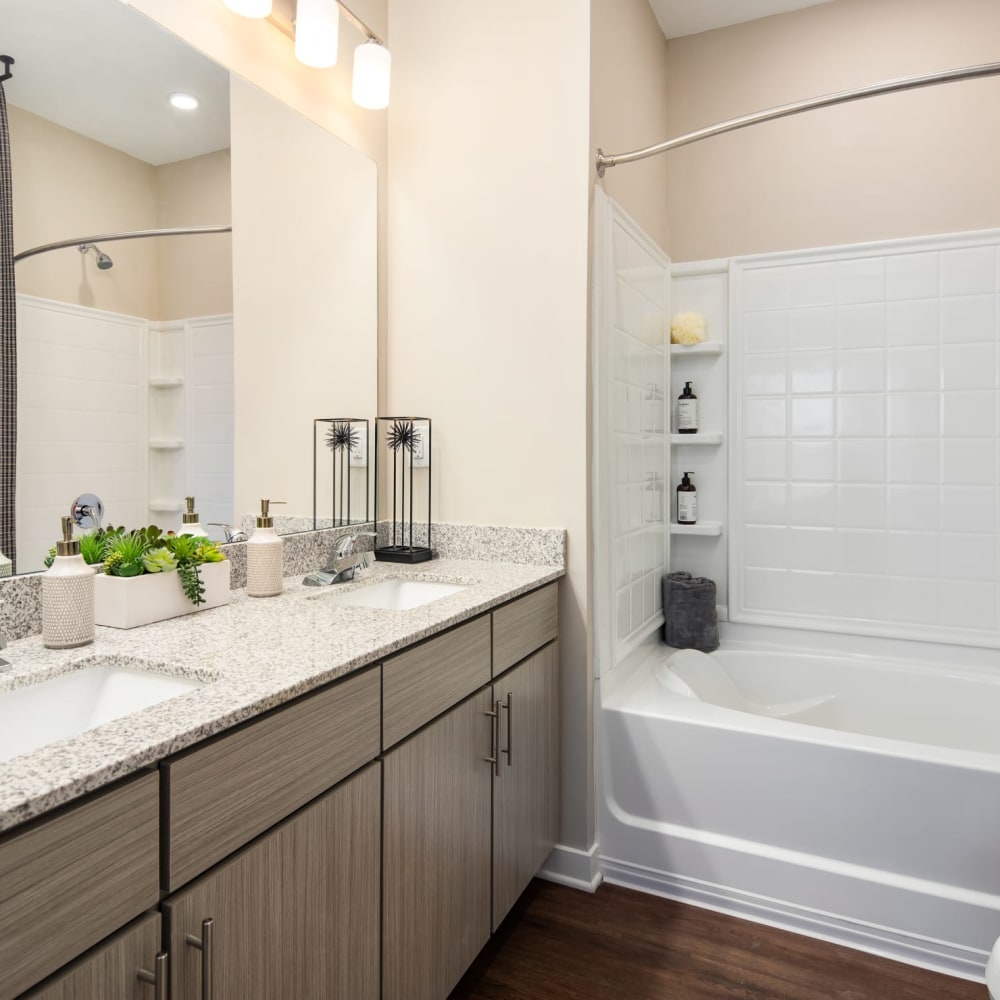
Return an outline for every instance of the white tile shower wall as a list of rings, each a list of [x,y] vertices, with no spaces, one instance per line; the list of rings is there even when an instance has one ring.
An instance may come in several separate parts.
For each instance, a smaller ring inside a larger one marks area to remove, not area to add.
[[[645,636],[662,622],[661,580],[668,563],[669,485],[666,481],[669,414],[669,354],[667,348],[669,321],[669,263],[627,220],[616,218],[613,227],[614,274],[608,352],[610,403],[609,427],[604,430],[608,459],[601,473],[610,477],[610,509],[602,526],[612,537],[611,559],[614,590],[614,639],[617,653]]]
[[[19,294],[17,300],[19,398],[18,402],[17,525],[19,568],[25,571],[42,568],[43,559],[58,535],[59,520],[76,496],[88,492],[97,494],[105,503],[107,519],[115,523],[142,523],[146,516],[146,465],[145,350],[147,325],[144,320]]]
[[[997,514],[1000,450],[1000,231],[989,231],[735,260],[732,269],[732,349],[734,469],[731,494],[735,542],[731,549],[732,619],[1000,646],[1000,552]]]

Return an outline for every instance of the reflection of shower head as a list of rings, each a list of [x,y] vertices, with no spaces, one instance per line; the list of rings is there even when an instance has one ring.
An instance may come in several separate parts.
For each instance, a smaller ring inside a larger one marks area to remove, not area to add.
[[[93,250],[97,257],[97,267],[102,270],[108,270],[114,266],[114,262],[107,254],[103,252],[94,244],[81,244],[78,249],[82,254],[86,254],[89,250]]]

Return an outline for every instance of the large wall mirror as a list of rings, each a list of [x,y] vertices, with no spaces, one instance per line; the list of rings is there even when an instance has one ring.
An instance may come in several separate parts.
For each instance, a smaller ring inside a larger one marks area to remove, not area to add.
[[[235,524],[264,497],[286,500],[293,524],[312,525],[314,418],[375,415],[377,384],[377,183],[375,163],[269,95],[229,73],[118,0],[0,0],[2,49],[16,60],[6,91],[11,142],[15,255],[38,245],[104,234],[206,226],[233,226],[229,233],[140,238],[55,250],[20,260],[15,269],[18,329],[17,572],[38,571],[74,498],[95,493],[105,504],[105,523],[179,528],[184,496],[195,495],[201,521]],[[170,96],[189,93],[200,102],[196,110],[173,107]]]

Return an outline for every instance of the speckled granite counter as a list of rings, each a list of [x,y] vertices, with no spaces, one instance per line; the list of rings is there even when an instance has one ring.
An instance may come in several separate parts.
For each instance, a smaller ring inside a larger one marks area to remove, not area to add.
[[[233,591],[231,605],[127,631],[98,627],[95,644],[73,651],[44,650],[39,635],[13,642],[2,654],[13,666],[0,674],[0,692],[95,662],[141,660],[147,668],[207,680],[206,686],[79,735],[0,764],[0,831],[11,828],[267,710],[564,575],[563,566],[438,559],[412,568],[378,562],[356,582],[324,588],[303,587],[298,577],[286,579],[286,592],[279,598],[251,599],[242,591]],[[465,584],[468,589],[410,610],[390,611],[342,606],[336,596],[391,576]]]

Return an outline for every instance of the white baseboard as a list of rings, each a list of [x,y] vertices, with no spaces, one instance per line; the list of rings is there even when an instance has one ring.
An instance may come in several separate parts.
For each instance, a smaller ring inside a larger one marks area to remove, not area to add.
[[[794,903],[778,900],[680,875],[656,871],[601,856],[600,866],[604,879],[609,883],[657,895],[830,942],[945,974],[983,983],[987,953],[973,949],[854,920]]]
[[[546,880],[593,893],[601,883],[603,877],[598,856],[598,845],[596,842],[586,851],[559,844],[555,846],[537,876]]]

